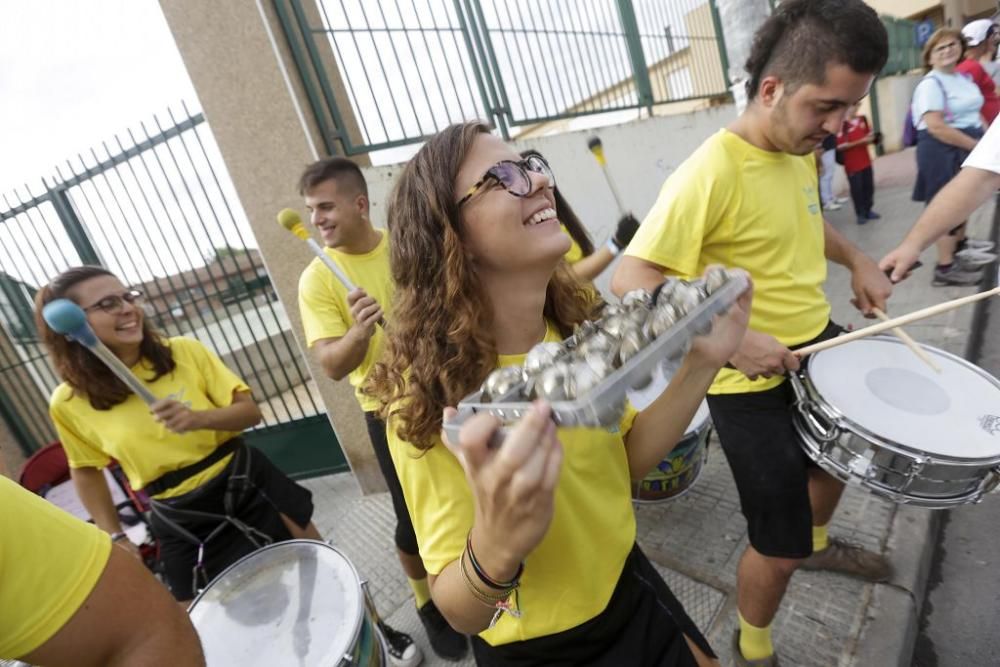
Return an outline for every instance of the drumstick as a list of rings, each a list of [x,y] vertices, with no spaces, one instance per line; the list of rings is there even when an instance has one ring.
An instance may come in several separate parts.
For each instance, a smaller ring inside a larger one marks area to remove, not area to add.
[[[622,199],[613,179],[608,169],[602,143],[599,137],[595,136],[588,140],[588,148],[595,158],[601,168],[610,189],[615,200],[621,216],[625,216],[627,212]]]
[[[334,275],[349,293],[357,288],[341,269],[316,241],[311,237],[305,228],[299,215],[296,211],[287,208],[281,210],[276,217],[280,225],[300,239],[304,240],[313,252]],[[376,323],[384,329],[386,324],[383,317]]]
[[[915,340],[900,327],[896,327],[891,330],[913,353],[933,370],[937,373],[942,373],[941,369],[919,345]],[[878,308],[872,308],[875,315],[883,322],[891,320],[886,313]]]
[[[962,306],[1000,294],[1000,286],[990,290],[945,302],[854,331],[844,335],[792,351],[795,355],[801,357],[876,334],[945,312],[958,308]]]
[[[123,362],[98,339],[86,320],[86,315],[80,306],[67,299],[55,299],[43,307],[42,316],[48,326],[55,332],[66,336],[69,340],[77,342],[89,350],[113,372],[125,385],[149,406],[158,400]]]

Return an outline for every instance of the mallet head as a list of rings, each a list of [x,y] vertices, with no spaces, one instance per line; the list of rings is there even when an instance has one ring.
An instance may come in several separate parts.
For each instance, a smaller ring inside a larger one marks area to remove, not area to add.
[[[60,298],[52,301],[45,305],[42,310],[43,318],[50,328],[57,333],[64,335],[69,339],[76,341],[89,348],[97,345],[97,338],[87,321],[86,315],[80,306],[68,299]]]
[[[277,220],[279,224],[302,240],[309,240],[309,233],[305,228],[298,212],[292,209],[285,208],[281,210],[277,215]]]
[[[602,167],[606,165],[602,142],[599,137],[595,136],[588,139],[588,148],[594,155],[598,162]]]

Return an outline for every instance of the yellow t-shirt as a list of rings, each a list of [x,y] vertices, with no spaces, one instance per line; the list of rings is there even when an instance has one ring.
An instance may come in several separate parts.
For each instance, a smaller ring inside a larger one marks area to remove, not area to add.
[[[0,658],[18,658],[36,649],[48,640],[70,620],[94,589],[108,562],[111,546],[109,535],[67,513],[0,475]]]
[[[584,428],[561,428],[557,431],[565,455],[555,497],[554,517],[545,538],[527,558],[517,598],[521,619],[504,613],[494,627],[479,634],[493,646],[552,634],[574,627],[598,615],[607,605],[635,540],[636,526],[630,496],[631,489],[623,435],[629,431],[637,413],[629,406],[616,432]],[[424,453],[399,438],[390,416],[387,431],[390,450],[413,522],[421,556],[428,572],[436,575],[461,555],[474,519],[474,500],[461,464],[440,440]],[[499,356],[498,367],[523,363],[524,355]],[[559,335],[551,327],[544,340],[559,341]]]
[[[707,265],[716,264],[748,270],[754,282],[754,296],[749,328],[772,335],[785,345],[794,345],[814,338],[826,327],[831,311],[823,290],[827,269],[824,247],[824,222],[817,194],[817,174],[814,155],[799,156],[761,150],[724,128],[706,141],[667,179],[654,205],[626,250],[626,254],[663,266],[670,272],[689,277],[701,274]],[[782,383],[782,377],[752,381],[735,369],[722,369],[708,393],[723,394],[762,391]]]
[[[109,410],[94,410],[84,396],[77,395],[64,383],[56,388],[50,400],[50,413],[71,467],[105,467],[112,458],[119,462],[133,488],[140,489],[165,473],[184,467],[204,458],[220,444],[240,434],[226,431],[199,430],[181,434],[173,433],[154,419],[145,403],[134,394]],[[194,411],[231,406],[233,391],[249,391],[249,387],[200,342],[191,338],[175,337],[168,341],[176,366],[173,372],[145,384],[157,398],[171,397],[189,404]],[[196,488],[219,473],[230,460],[229,456],[156,497],[166,498],[180,495]],[[145,361],[131,368],[140,378],[153,376]]]
[[[562,230],[571,240],[571,248],[564,254],[564,258],[567,263],[571,265],[581,260],[584,256],[582,248],[580,246],[572,236],[564,224],[560,224]]]
[[[317,340],[343,337],[353,323],[346,297],[348,291],[318,257],[304,269],[299,281],[299,307],[307,343],[311,348]],[[332,258],[354,284],[360,287],[382,307],[385,319],[391,321],[391,309],[394,290],[389,263],[388,234],[383,231],[380,241],[371,252],[359,255],[346,254],[331,248],[324,248],[327,255]],[[384,333],[380,327],[376,327],[363,360],[348,376],[362,410],[373,411],[379,408],[377,399],[364,395],[361,389],[369,373],[380,357],[384,344]]]

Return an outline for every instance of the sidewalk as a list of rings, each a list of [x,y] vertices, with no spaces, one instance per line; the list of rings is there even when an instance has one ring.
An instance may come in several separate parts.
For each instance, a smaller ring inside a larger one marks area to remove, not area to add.
[[[872,585],[828,573],[800,572],[793,577],[781,610],[774,623],[774,640],[784,666],[818,667],[878,667],[909,664],[937,523],[934,512],[896,505],[855,487],[847,488],[830,532],[887,554],[897,571],[889,584]],[[638,507],[638,541],[701,629],[706,632],[723,665],[730,664],[730,642],[735,623],[736,563],[746,544],[746,530],[733,480],[717,443],[712,442],[708,464],[689,493],[668,503]],[[416,615],[409,589],[394,553],[392,511],[387,493],[362,497],[350,473],[305,481],[315,495],[317,528],[349,557],[363,577],[369,580],[378,608],[391,625],[411,633],[425,651],[426,665],[455,664],[437,660],[429,648]],[[850,206],[827,215],[832,224],[875,259],[896,245],[921,212],[922,206],[910,200],[912,151],[877,161],[878,180],[886,185],[876,191],[876,209],[884,218],[859,227]],[[974,292],[976,288],[934,288],[929,285],[935,257],[930,249],[923,258],[924,266],[898,288],[889,306],[897,315]],[[917,340],[963,356],[974,310],[965,307],[907,327],[908,332]],[[859,327],[868,323],[850,305],[849,273],[840,267],[831,265],[827,290],[837,323]],[[993,203],[981,208],[969,223],[971,236],[986,238],[993,221]]]

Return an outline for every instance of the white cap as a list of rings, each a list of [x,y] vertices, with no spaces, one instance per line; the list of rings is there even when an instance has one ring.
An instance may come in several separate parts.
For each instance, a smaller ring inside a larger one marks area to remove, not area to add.
[[[964,26],[961,31],[967,42],[968,46],[972,47],[977,46],[983,42],[987,37],[992,29],[996,31],[996,25],[990,19],[979,19],[971,22]]]

